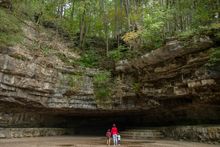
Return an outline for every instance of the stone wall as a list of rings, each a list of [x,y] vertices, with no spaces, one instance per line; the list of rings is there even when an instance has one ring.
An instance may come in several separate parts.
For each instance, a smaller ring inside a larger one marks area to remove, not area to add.
[[[71,133],[71,129],[57,128],[0,128],[0,138],[17,138],[28,137],[32,137],[49,136],[57,136],[64,135],[70,133]]]
[[[220,143],[220,126],[178,126],[176,127],[170,127],[162,128],[160,129],[165,137],[177,140],[183,140],[194,141],[210,143]]]
[[[24,127],[61,127],[65,126],[65,121],[66,121],[64,117],[51,114],[47,113],[46,114],[35,112],[10,112],[4,111],[0,113],[0,127],[4,128],[17,127],[21,128]]]
[[[163,139],[183,141],[190,141],[199,142],[212,143],[219,144],[220,142],[220,126],[218,125],[207,125],[201,126],[203,125],[192,126],[194,125],[190,126],[189,125],[187,126],[178,126],[158,127],[145,128],[125,129],[127,130],[121,132],[120,134],[121,134],[123,138],[143,139],[148,139],[146,140],[153,139]]]

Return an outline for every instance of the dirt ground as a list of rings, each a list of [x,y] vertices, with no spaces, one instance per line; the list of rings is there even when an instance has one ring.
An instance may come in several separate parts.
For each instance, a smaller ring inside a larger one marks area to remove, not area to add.
[[[31,138],[11,139],[0,139],[0,147],[106,147],[105,142],[105,138],[101,137],[69,137],[63,136],[61,137],[43,137]],[[215,145],[200,143],[188,142],[178,141],[158,140],[131,140],[125,139],[127,140],[122,140],[120,147],[219,147],[220,145]]]

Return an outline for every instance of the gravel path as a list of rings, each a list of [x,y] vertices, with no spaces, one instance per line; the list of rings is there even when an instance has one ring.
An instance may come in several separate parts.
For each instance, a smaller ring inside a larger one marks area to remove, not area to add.
[[[0,139],[0,147],[106,147],[105,142],[105,138],[101,137],[67,137],[63,136],[61,137],[45,137],[31,138],[11,139]],[[176,141],[160,140],[129,140],[125,139],[127,140],[123,140],[121,145],[119,146],[122,147],[219,147],[220,145],[214,145],[201,143],[185,142]]]

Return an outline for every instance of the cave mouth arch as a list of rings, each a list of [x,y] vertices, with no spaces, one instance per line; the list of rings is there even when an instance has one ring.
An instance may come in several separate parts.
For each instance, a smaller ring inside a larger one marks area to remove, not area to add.
[[[93,136],[104,138],[107,130],[111,128],[113,123],[116,124],[120,134],[122,134],[122,138],[126,138],[127,133],[131,132],[132,136],[139,137],[138,135],[132,135],[139,133],[141,137],[147,137],[141,135],[155,134],[159,133],[169,138],[175,139],[183,139],[188,136],[177,136],[183,131],[188,133],[184,134],[193,134],[195,141],[201,141],[196,139],[201,134],[201,130],[203,131],[202,135],[207,136],[208,130],[215,130],[211,133],[216,134],[218,132],[220,121],[219,115],[220,109],[219,107],[213,105],[212,109],[207,109],[211,106],[203,105],[193,105],[191,101],[187,101],[183,101],[191,104],[182,105],[179,107],[174,107],[173,103],[163,107],[146,110],[131,111],[127,110],[110,111],[104,110],[81,110],[83,109],[71,110],[63,109],[58,111],[58,109],[48,109],[28,107],[6,103],[8,105],[1,103],[0,108],[1,111],[0,116],[0,135],[6,138],[42,137],[49,136],[62,136],[75,137],[80,136],[84,137]],[[216,138],[208,138],[207,142],[211,139],[216,141]],[[175,104],[180,102],[175,100]],[[192,129],[195,132],[191,132]]]
[[[72,135],[76,134],[81,135],[93,134],[94,135],[101,135],[105,134],[106,130],[112,127],[113,122],[119,127],[119,131],[123,131],[127,129],[140,128],[154,127],[175,126],[213,124],[213,125],[220,124],[220,107],[215,104],[216,103],[212,104],[212,110],[210,105],[204,105],[200,104],[194,105],[190,100],[188,104],[182,105],[182,100],[179,107],[175,107],[171,102],[169,105],[158,108],[154,108],[147,110],[139,110],[133,111],[125,110],[121,111],[103,110],[69,110],[46,109],[40,108],[26,107],[19,105],[11,103],[6,103],[2,102],[0,105],[0,127],[3,128],[59,128],[74,129],[70,134]]]

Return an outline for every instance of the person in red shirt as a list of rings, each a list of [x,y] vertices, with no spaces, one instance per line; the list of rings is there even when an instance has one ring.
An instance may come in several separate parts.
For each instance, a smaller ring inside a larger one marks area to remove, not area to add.
[[[111,139],[111,130],[109,128],[106,133],[107,141],[107,145],[110,145]]]
[[[117,138],[118,130],[115,124],[113,124],[111,131],[112,136],[113,140],[114,146],[117,145]]]

